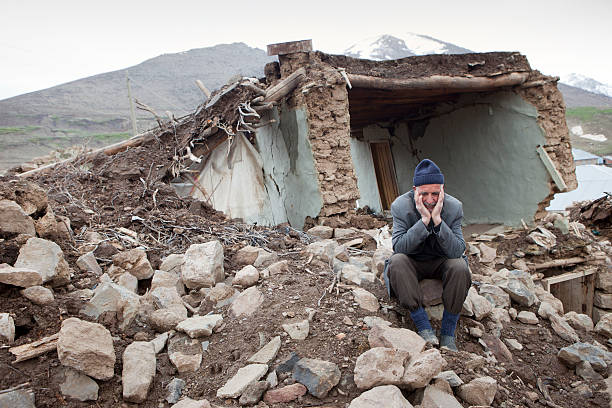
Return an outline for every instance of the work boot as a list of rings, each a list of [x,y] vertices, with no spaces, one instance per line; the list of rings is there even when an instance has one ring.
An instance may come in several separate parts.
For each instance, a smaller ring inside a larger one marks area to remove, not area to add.
[[[458,352],[458,348],[457,348],[455,340],[455,336],[442,335],[440,339],[440,349],[444,348],[454,352]]]
[[[421,337],[428,343],[435,346],[439,345],[439,341],[437,337],[432,329],[426,329],[418,332],[419,336]]]

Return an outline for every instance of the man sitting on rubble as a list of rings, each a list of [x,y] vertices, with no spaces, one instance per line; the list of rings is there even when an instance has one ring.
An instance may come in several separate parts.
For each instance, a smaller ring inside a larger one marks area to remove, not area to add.
[[[437,165],[429,159],[424,159],[416,167],[413,180],[414,189],[397,198],[392,204],[393,228],[392,240],[394,253],[388,261],[384,276],[389,295],[395,295],[402,306],[408,309],[420,336],[431,344],[457,351],[455,339],[455,331],[461,310],[471,284],[471,277],[467,262],[463,255],[465,247],[461,226],[463,216],[462,203],[454,197],[444,193],[444,177]],[[424,279],[442,279],[443,291],[442,297],[444,309],[439,342],[423,307],[423,298],[418,282]]]

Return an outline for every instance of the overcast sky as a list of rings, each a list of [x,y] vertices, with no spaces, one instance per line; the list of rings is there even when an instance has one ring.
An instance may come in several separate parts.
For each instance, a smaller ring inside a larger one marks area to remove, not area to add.
[[[128,67],[164,53],[172,53],[224,43],[242,42],[265,50],[266,44],[312,38],[314,49],[336,53],[365,38],[385,33],[406,31],[425,35],[479,52],[492,51],[519,51],[527,56],[532,67],[550,75],[563,75],[575,72],[612,85],[612,0],[516,0],[512,2],[411,0],[392,1],[378,0],[365,2],[324,0],[297,1],[188,0],[184,1],[130,0],[89,1],[85,0],[1,0],[0,27],[0,99],[49,87],[92,75]]]

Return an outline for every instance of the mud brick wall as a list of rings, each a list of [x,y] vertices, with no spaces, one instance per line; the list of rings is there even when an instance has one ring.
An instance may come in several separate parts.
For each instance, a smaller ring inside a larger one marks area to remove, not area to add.
[[[320,217],[327,217],[346,213],[355,208],[359,193],[350,148],[350,128],[348,94],[345,81],[336,69],[326,64],[322,64],[316,53],[297,53],[279,57],[281,73],[281,77],[285,77],[300,67],[306,67],[308,77],[294,93],[289,103],[307,107],[309,137],[319,181],[319,187],[323,201]]]
[[[556,86],[556,78],[546,76],[537,71],[532,71],[526,83],[540,84],[536,86],[519,87],[518,92],[522,97],[536,107],[538,114],[538,123],[545,133],[547,143],[544,147],[568,187],[568,191],[577,188],[577,183],[575,172],[575,165],[572,157],[570,139],[565,116],[565,104],[561,93]],[[535,218],[539,219],[546,215],[545,209],[558,191],[551,179],[550,184],[551,191],[548,197],[539,204]]]

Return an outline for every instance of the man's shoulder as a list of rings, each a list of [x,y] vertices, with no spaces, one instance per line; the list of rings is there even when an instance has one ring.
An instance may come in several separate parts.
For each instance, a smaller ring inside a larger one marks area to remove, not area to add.
[[[397,197],[392,203],[391,208],[392,212],[395,210],[400,210],[398,209],[405,210],[411,208],[411,205],[414,205],[413,191],[411,190]]]
[[[445,205],[449,204],[450,205],[458,208],[462,206],[462,202],[458,199],[451,195],[445,193],[444,202]]]

